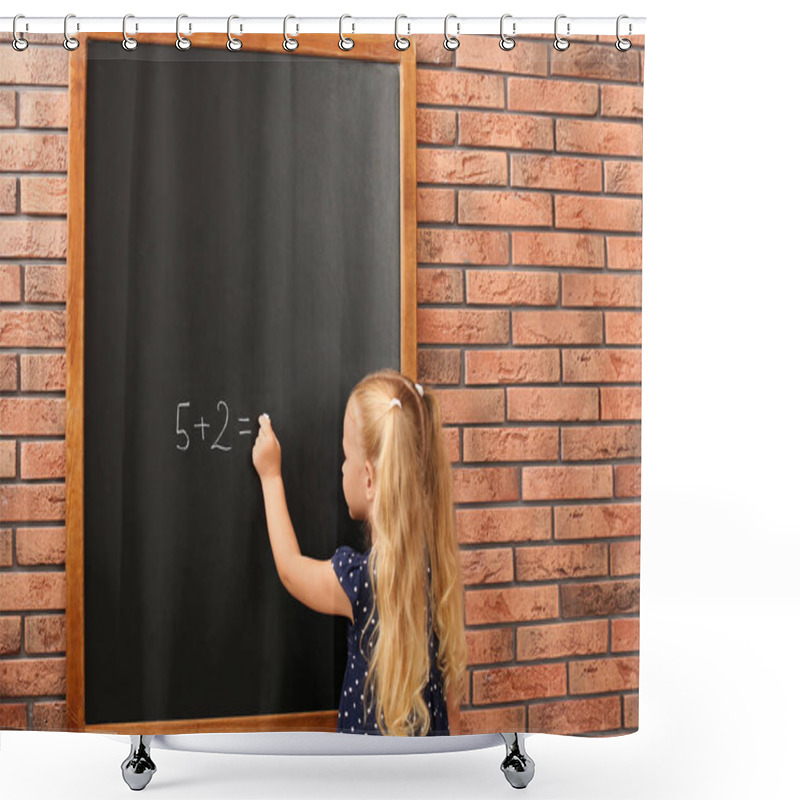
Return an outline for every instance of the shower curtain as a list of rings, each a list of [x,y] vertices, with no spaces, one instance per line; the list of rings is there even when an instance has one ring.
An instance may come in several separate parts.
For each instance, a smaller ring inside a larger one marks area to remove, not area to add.
[[[282,446],[287,502],[302,554],[324,561],[343,545],[363,553],[365,540],[342,495],[342,427],[349,391],[368,371],[399,369],[438,399],[451,465],[466,644],[465,695],[449,735],[508,731],[600,735],[631,733],[638,727],[641,392],[643,36],[622,52],[613,36],[575,36],[561,52],[547,36],[521,36],[508,52],[491,36],[463,36],[453,52],[436,36],[413,36],[410,51],[397,51],[393,36],[356,37],[352,50],[338,49],[339,36],[305,35],[294,53],[280,48],[281,37],[249,35],[238,53],[225,49],[226,36],[199,35],[185,52],[170,37],[152,34],[128,52],[114,36],[82,37],[78,51],[66,52],[60,36],[33,36],[26,52],[0,46],[0,729],[178,733],[247,730],[335,730],[348,657],[348,620],[303,606],[281,583],[270,548],[263,501],[250,458],[260,413],[268,410]]]

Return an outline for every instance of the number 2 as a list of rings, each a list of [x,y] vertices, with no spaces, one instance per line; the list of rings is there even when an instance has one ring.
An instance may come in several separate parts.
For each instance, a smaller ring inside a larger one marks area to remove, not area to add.
[[[218,443],[226,428],[228,423],[229,412],[227,404],[224,400],[220,400],[217,405],[217,410],[220,410],[220,406],[224,406],[225,412],[225,421],[222,429],[212,445],[211,444],[211,449],[220,449],[224,451],[228,451],[232,448],[230,446],[226,447],[219,444]]]

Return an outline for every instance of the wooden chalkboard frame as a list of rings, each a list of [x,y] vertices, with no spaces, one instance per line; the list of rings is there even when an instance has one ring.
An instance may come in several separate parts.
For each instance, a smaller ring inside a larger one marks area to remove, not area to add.
[[[69,91],[70,114],[69,135],[69,200],[68,239],[66,431],[66,580],[67,686],[66,697],[67,729],[71,731],[98,731],[145,734],[306,730],[313,731],[336,731],[337,710],[324,710],[312,713],[114,723],[85,725],[84,510],[84,348],[85,190],[87,69],[88,49],[92,41],[120,41],[119,33],[104,32],[77,34],[80,45],[70,56]],[[393,36],[363,35],[353,37],[357,45],[345,53],[338,46],[338,34],[302,34],[299,55],[398,63],[400,78],[400,148],[401,306],[400,313],[401,370],[415,381],[417,372],[416,227],[416,52],[413,38],[409,49],[397,51]],[[245,50],[284,53],[282,35],[240,35]],[[225,48],[227,35],[219,33],[197,33],[191,36],[192,48]],[[174,46],[175,36],[167,33],[137,34],[139,43]]]

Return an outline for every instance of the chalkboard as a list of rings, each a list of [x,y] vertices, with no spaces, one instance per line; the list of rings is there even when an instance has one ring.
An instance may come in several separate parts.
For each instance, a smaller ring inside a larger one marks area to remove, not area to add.
[[[346,620],[313,612],[293,598],[280,583],[269,544],[260,482],[250,460],[260,412],[269,412],[281,444],[287,503],[303,554],[328,559],[339,544],[363,547],[361,524],[350,519],[341,488],[342,426],[348,392],[364,374],[387,366],[402,369],[403,326],[402,275],[415,264],[402,245],[407,212],[402,205],[400,64],[327,56],[200,47],[182,53],[171,45],[140,43],[139,48],[128,53],[115,41],[89,40],[85,60],[83,349],[68,358],[82,362],[84,726],[150,721],[225,720],[230,731],[231,718],[300,714],[337,709],[346,653]]]

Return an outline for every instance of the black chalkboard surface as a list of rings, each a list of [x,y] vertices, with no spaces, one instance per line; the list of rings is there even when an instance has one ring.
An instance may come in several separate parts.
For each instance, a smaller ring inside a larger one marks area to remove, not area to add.
[[[348,391],[369,370],[401,366],[399,116],[398,65],[278,53],[246,52],[142,44],[130,53],[111,41],[91,41],[87,55],[85,197],[84,506],[85,723],[194,719],[336,709],[345,659],[345,620],[312,612],[289,595],[278,579],[268,539],[260,484],[250,458],[260,412],[269,412],[282,447],[287,502],[303,554],[328,559],[338,544],[362,545],[360,526],[349,518],[341,487],[342,425]]]

